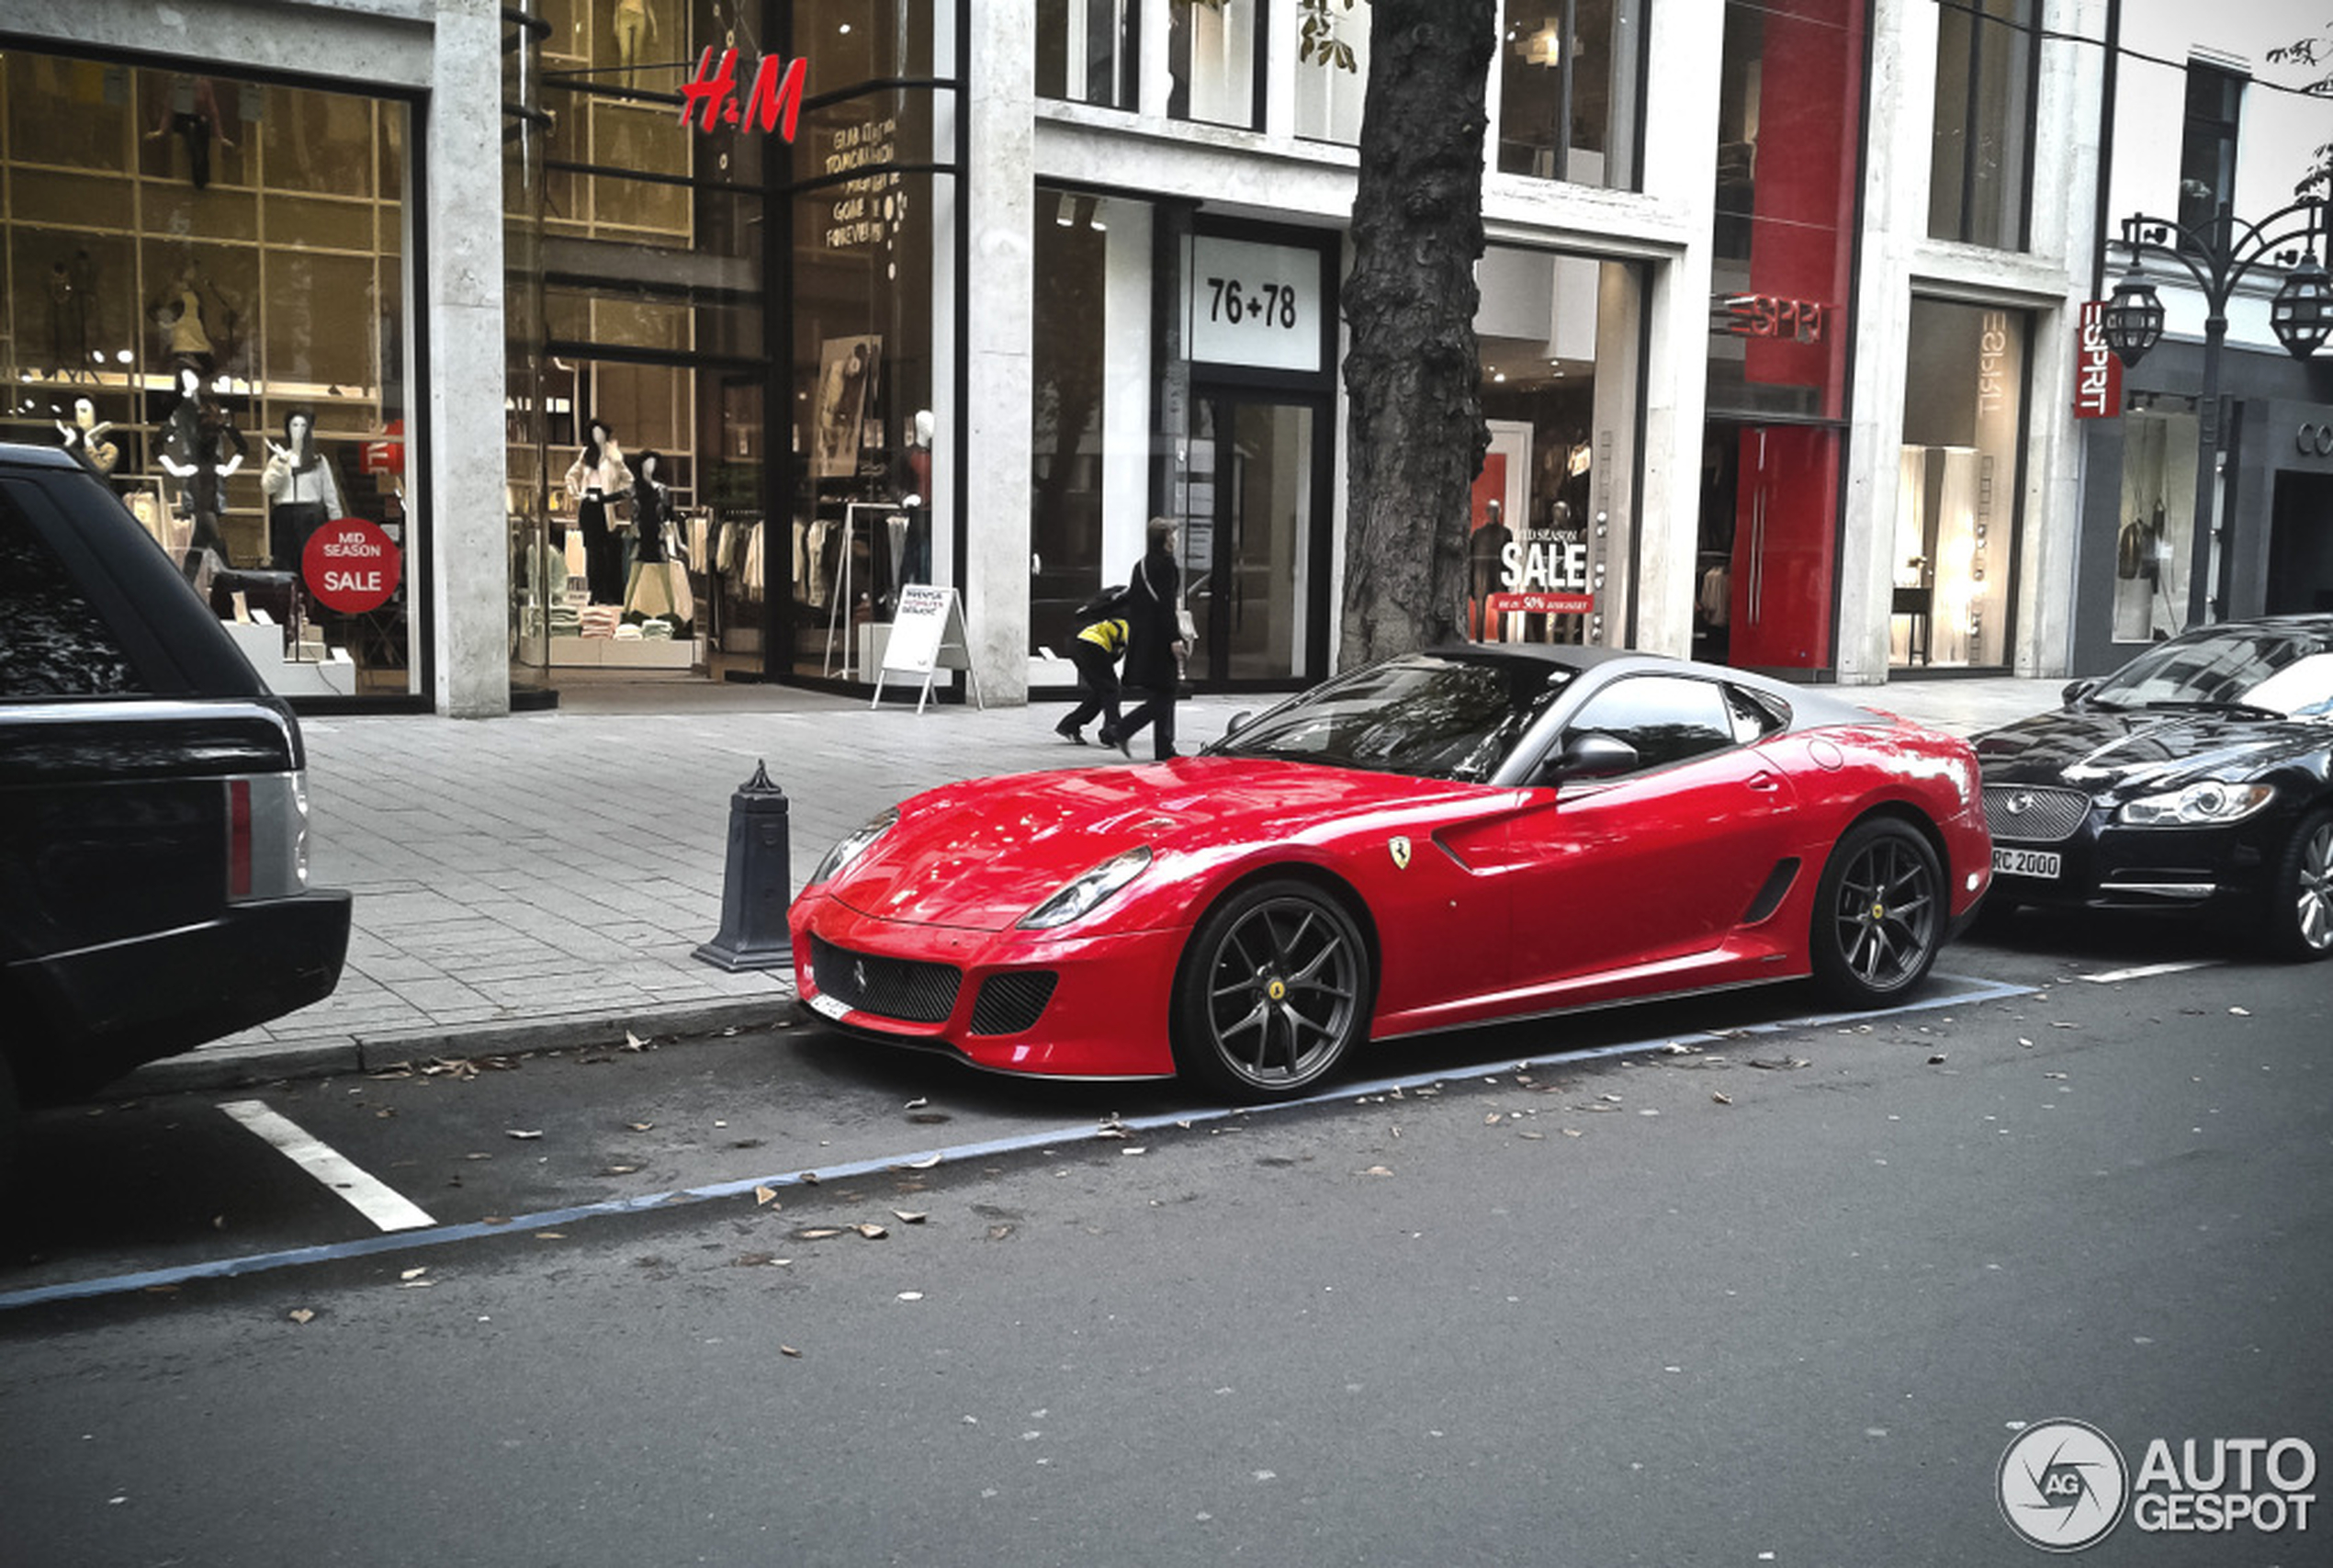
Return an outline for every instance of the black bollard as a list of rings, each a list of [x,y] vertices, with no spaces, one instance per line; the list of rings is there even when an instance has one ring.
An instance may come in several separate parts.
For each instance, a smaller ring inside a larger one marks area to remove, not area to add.
[[[721,924],[716,937],[696,948],[693,956],[728,971],[793,966],[786,915],[790,898],[790,855],[787,798],[767,775],[765,761],[758,761],[755,775],[733,794],[728,829]]]

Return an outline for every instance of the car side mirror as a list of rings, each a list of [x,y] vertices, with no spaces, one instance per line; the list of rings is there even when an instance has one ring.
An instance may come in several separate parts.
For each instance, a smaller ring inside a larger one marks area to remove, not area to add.
[[[1607,733],[1590,731],[1569,736],[1561,752],[1543,769],[1543,778],[1550,783],[1610,777],[1634,771],[1640,764],[1640,754],[1633,746]]]
[[[2100,681],[2096,678],[2084,678],[2070,682],[2061,690],[2061,701],[2068,708],[2075,705],[2099,686]]]

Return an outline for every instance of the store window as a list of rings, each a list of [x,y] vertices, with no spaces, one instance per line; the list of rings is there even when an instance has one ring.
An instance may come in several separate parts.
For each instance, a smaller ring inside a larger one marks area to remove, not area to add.
[[[1482,367],[1479,393],[1492,441],[1472,492],[1470,538],[1469,635],[1493,641],[1602,642],[1624,622],[1625,578],[1632,547],[1634,437],[1640,392],[1636,366],[1644,294],[1643,269],[1632,265],[1494,245],[1476,269],[1482,301],[1475,322]]]
[[[1267,0],[1168,0],[1167,62],[1170,83],[1168,111],[1171,118],[1257,130],[1263,122],[1260,17]]]
[[[420,536],[406,510],[408,443],[403,225],[410,109],[400,101],[206,74],[148,70],[11,48],[0,64],[0,249],[11,286],[0,294],[0,436],[67,447],[108,482],[224,617],[254,629],[238,635],[272,686],[286,694],[327,697],[418,694]]]
[[[1141,0],[1037,0],[1036,93],[1041,97],[1129,110],[1137,107]]]
[[[2193,560],[2195,482],[2200,431],[2192,400],[2155,400],[2137,393],[2123,419],[2124,454],[2116,536],[2113,634],[2118,643],[2146,643],[2173,637],[2185,628],[2190,600],[2189,565]]]
[[[2018,251],[2026,245],[2032,152],[2033,103],[2038,79],[2034,0],[1976,0],[1967,6],[1941,6],[1932,144],[1929,231],[1931,237]]]
[[[1641,54],[1643,0],[1510,0],[1501,40],[1497,168],[1503,173],[1619,189],[1637,188],[1644,64]]]
[[[2000,667],[2010,662],[2010,588],[2017,546],[2019,457],[2030,322],[2024,313],[1996,308],[1915,299],[1911,307],[1910,355],[1917,372],[1908,381],[1894,555],[1890,660],[1897,667]]]
[[[769,620],[782,639],[771,667],[796,678],[868,682],[877,677],[904,589],[953,582],[953,515],[943,433],[954,426],[946,400],[951,333],[937,327],[941,278],[953,272],[941,247],[957,192],[941,128],[954,124],[952,92],[894,83],[931,78],[935,69],[929,4],[871,8],[854,0],[799,0],[794,10],[795,50],[811,59],[821,87],[803,112],[786,200],[791,337],[784,422],[791,484],[783,522],[741,536],[741,580],[784,597]]]

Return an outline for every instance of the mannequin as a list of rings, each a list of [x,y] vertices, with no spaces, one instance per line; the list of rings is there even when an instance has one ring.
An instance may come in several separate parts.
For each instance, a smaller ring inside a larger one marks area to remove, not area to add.
[[[632,488],[632,525],[637,545],[623,605],[626,616],[674,617],[675,599],[671,584],[672,568],[664,548],[663,533],[669,514],[669,491],[657,477],[661,455],[652,449],[642,455]]]
[[[616,0],[614,26],[619,65],[627,72],[640,64],[643,47],[657,35],[657,23],[648,0]]]
[[[911,437],[905,452],[902,504],[907,514],[905,550],[897,579],[903,583],[923,584],[931,581],[930,510],[931,498],[932,443],[936,423],[931,410],[920,410],[913,415]]]
[[[166,91],[155,97],[155,122],[144,137],[150,142],[175,132],[182,137],[188,151],[190,178],[197,190],[207,187],[210,175],[209,147],[214,136],[222,149],[232,149],[234,143],[227,137],[211,83],[208,77],[176,74],[171,77]]]
[[[614,533],[609,509],[629,492],[634,479],[611,425],[596,417],[588,425],[590,438],[564,479],[569,495],[576,502],[584,550],[590,604],[620,605],[625,590],[622,546]]]
[[[213,364],[216,350],[205,326],[202,303],[193,267],[189,265],[167,287],[155,308],[153,318],[167,333],[167,350],[175,363],[207,373]]]
[[[70,423],[61,419],[56,422],[64,448],[99,478],[111,476],[118,460],[118,446],[106,438],[113,426],[111,423],[96,421],[94,402],[87,397],[75,399],[73,421]]]
[[[269,546],[271,561],[277,569],[299,572],[308,541],[324,524],[345,513],[333,467],[314,441],[314,412],[304,408],[291,410],[285,420],[286,443],[266,442],[268,456],[262,476],[262,488],[270,503]]]
[[[177,374],[178,400],[162,423],[159,464],[177,483],[177,503],[192,516],[193,529],[182,567],[190,582],[200,574],[205,550],[215,552],[226,566],[234,564],[220,527],[225,479],[239,469],[248,445],[223,409],[202,391],[199,375],[193,367],[182,366]]]

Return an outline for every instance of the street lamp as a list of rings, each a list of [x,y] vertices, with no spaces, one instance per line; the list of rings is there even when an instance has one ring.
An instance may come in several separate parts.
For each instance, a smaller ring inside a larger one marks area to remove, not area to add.
[[[2225,615],[2225,595],[2209,595],[2210,545],[2220,432],[2220,379],[2227,303],[2242,278],[2265,260],[2291,269],[2271,305],[2271,326],[2280,343],[2297,358],[2306,359],[2333,331],[2333,282],[2316,258],[2314,243],[2327,218],[2327,198],[2313,196],[2282,209],[2259,222],[2238,227],[2224,204],[2211,221],[2195,227],[2137,214],[2123,220],[2123,243],[2131,254],[2131,267],[2102,313],[2101,328],[2106,343],[2126,367],[2133,367],[2159,341],[2166,312],[2142,265],[2147,252],[2157,252],[2181,264],[2202,289],[2206,304],[2203,382],[2199,406],[2199,457],[2196,476],[2194,569],[2190,573],[2189,625]]]

